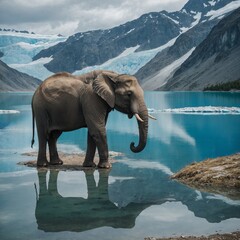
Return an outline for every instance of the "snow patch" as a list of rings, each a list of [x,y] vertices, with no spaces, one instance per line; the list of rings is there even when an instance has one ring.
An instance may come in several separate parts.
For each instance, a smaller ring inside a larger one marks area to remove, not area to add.
[[[195,21],[191,24],[191,28],[195,26],[200,22],[202,14],[203,13],[199,12],[195,14],[197,15],[194,16]]]
[[[192,49],[180,58],[176,60],[175,61],[159,71],[158,73],[147,81],[142,84],[143,89],[146,90],[154,90],[166,84],[168,80],[172,77],[177,68],[179,68],[184,61],[191,55],[195,48],[192,48]]]
[[[130,33],[136,29],[134,28],[130,30],[126,33],[123,35],[126,35]]]
[[[209,1],[209,3],[211,6],[215,6],[216,2],[214,0],[210,0],[212,1]]]
[[[212,20],[218,17],[220,17],[225,14],[238,8],[239,6],[240,8],[240,0],[235,0],[237,1],[234,1],[224,6],[224,7],[217,10],[212,10],[208,12],[205,16],[210,17],[209,21],[210,20]]]
[[[181,12],[187,14],[187,13],[186,9],[182,9],[184,10],[181,10]]]
[[[181,34],[184,33],[189,30],[195,26],[200,22],[202,15],[202,13],[198,12],[199,13],[191,11],[192,14],[196,14],[195,15],[193,18],[196,20],[193,22],[192,22],[191,26],[187,28],[188,27],[184,27],[180,28]]]
[[[179,21],[176,20],[164,14],[161,15],[163,15],[167,18],[174,22],[174,23],[179,24]]]

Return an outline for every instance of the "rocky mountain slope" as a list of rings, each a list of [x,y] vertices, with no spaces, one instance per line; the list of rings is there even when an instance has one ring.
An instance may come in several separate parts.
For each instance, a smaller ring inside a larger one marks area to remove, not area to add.
[[[172,12],[163,11],[145,14],[137,19],[111,29],[91,31],[82,33],[78,33],[69,37],[66,41],[41,51],[32,59],[35,61],[42,59],[51,59],[43,65],[51,72],[66,71],[79,74],[83,69],[90,69],[94,66],[106,69],[122,72],[125,68],[127,73],[134,74],[140,79],[142,85],[145,90],[154,90],[159,88],[167,82],[172,77],[174,73],[191,54],[195,48],[199,44],[205,39],[213,27],[225,16],[240,4],[240,0],[189,0],[180,11]],[[122,61],[120,58],[128,49],[132,49],[136,53],[147,51],[152,49],[156,49],[174,40],[176,40],[174,44],[169,44],[168,48],[159,49],[157,55],[146,53],[150,57],[144,59],[138,55],[132,56],[127,60]],[[113,58],[115,62],[115,66],[109,63]],[[126,69],[126,65],[131,66]],[[135,69],[131,71],[130,67]],[[138,60],[141,59],[142,63]]]
[[[41,82],[40,80],[32,77],[24,73],[22,73],[12,68],[11,68],[6,64],[0,60],[0,91],[27,91],[36,89],[36,88]]]
[[[163,86],[159,89],[166,90],[202,90],[209,85],[228,82],[238,80],[240,76],[240,8],[239,8],[220,21],[212,30],[206,39],[198,45],[191,55],[181,66],[175,73],[171,79]]]
[[[144,66],[135,74],[138,79],[141,79],[141,82],[145,90],[154,90],[164,84],[174,72],[174,71],[183,61],[176,62],[186,54],[187,56],[182,60],[184,61],[188,56],[189,51],[194,48],[204,40],[210,31],[213,26],[219,21],[214,20],[212,21],[204,22],[199,24],[180,35],[172,46],[160,52],[150,61]],[[170,66],[170,68],[166,67]]]
[[[180,11],[190,14],[196,20],[192,24],[189,29],[185,29],[185,30],[175,41],[174,45],[160,52],[150,61],[138,71],[135,75],[140,79],[141,79],[142,85],[145,90],[155,90],[160,88],[172,77],[175,72],[181,65],[191,54],[196,47],[207,37],[213,26],[215,26],[218,22],[232,11],[238,6],[240,6],[240,2],[238,1],[217,0],[213,1],[202,1],[190,0]]]
[[[185,13],[178,14],[174,17],[183,19],[181,24],[167,15],[166,11],[159,13],[152,13],[146,14],[135,20],[108,30],[100,30],[78,33],[68,38],[66,42],[61,43],[42,51],[33,58],[33,61],[43,57],[48,57],[52,56],[53,60],[46,64],[45,67],[52,72],[64,71],[73,72],[77,70],[80,70],[88,66],[92,66],[101,64],[119,55],[127,48],[138,46],[136,51],[141,51],[156,48],[166,43],[173,38],[177,37],[181,31],[181,27],[187,27],[191,22],[192,17]]]

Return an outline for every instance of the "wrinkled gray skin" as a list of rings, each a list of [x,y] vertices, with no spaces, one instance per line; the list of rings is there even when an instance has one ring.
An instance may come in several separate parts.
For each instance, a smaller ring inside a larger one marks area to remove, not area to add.
[[[58,138],[63,131],[69,131],[85,127],[88,127],[88,140],[86,156],[83,167],[95,167],[93,160],[97,147],[100,159],[98,167],[103,168],[111,168],[111,165],[108,160],[108,147],[106,137],[106,124],[109,113],[113,108],[123,113],[128,114],[129,118],[136,114],[138,115],[139,137],[139,142],[136,147],[132,142],[130,147],[133,152],[139,152],[143,150],[146,144],[148,128],[148,114],[144,99],[143,91],[135,77],[128,75],[120,75],[114,72],[108,71],[102,71],[98,70],[79,76],[74,76],[68,73],[58,73],[45,80],[37,89],[33,96],[32,102],[33,120],[33,136],[32,145],[34,142],[34,118],[36,118],[36,122],[39,144],[39,149],[37,163],[39,167],[48,165],[49,163],[54,165],[63,163],[58,155],[56,143]],[[50,162],[47,161],[46,154],[46,148],[48,142],[50,157]]]

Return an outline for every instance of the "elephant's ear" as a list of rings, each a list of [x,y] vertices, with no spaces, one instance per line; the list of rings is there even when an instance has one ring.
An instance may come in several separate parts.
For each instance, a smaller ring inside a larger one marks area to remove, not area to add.
[[[113,83],[115,76],[118,76],[112,72],[102,72],[102,73],[98,75],[96,79],[94,80],[92,85],[93,87],[94,92],[98,94],[101,98],[105,100],[111,108],[114,108],[115,102],[115,96],[113,87]]]

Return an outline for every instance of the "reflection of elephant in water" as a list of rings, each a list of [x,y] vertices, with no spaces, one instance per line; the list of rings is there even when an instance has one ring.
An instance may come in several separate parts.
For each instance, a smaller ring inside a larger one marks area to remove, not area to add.
[[[195,191],[175,182],[163,179],[163,175],[158,173],[160,171],[155,171],[153,175],[147,175],[146,181],[140,181],[136,178],[129,180],[121,181],[117,181],[108,186],[108,172],[105,170],[99,170],[99,182],[97,187],[94,179],[93,170],[89,171],[85,171],[88,195],[87,199],[80,197],[62,197],[58,192],[57,183],[58,171],[50,170],[48,185],[46,181],[47,170],[39,170],[38,174],[39,182],[39,195],[37,201],[35,212],[38,228],[47,232],[70,231],[74,231],[79,232],[105,226],[109,226],[115,228],[130,228],[134,227],[136,219],[141,212],[152,205],[160,205],[166,202],[177,202],[173,209],[180,206],[182,210],[182,204],[186,205],[189,211],[193,212],[195,216],[206,219],[209,223],[215,223],[232,218],[240,218],[239,205],[230,205],[221,200],[212,198],[207,194],[201,193],[201,199]],[[119,208],[112,202],[120,203],[118,206],[122,204],[122,196],[129,201],[124,207]],[[160,211],[155,213],[160,216],[163,213]],[[109,193],[111,197],[111,202],[109,199]],[[141,169],[141,174],[145,173]]]
[[[149,204],[141,204],[133,203],[124,208],[120,209],[109,200],[108,191],[108,172],[101,170],[99,172],[99,182],[97,188],[94,178],[93,171],[87,171],[85,172],[88,194],[88,198],[86,199],[79,197],[63,197],[58,193],[57,186],[57,181],[58,171],[50,171],[48,188],[47,190],[46,177],[47,171],[38,171],[39,183],[39,197],[37,201],[35,214],[38,226],[38,228],[47,232],[70,231],[74,231],[79,232],[105,226],[110,226],[114,228],[130,228],[134,227],[136,218],[145,208],[149,207]]]
[[[52,76],[47,79],[39,86],[34,95],[32,100],[33,120],[33,128],[34,126],[34,116],[36,119],[39,143],[39,149],[37,165],[42,166],[49,164],[46,157],[46,143],[48,142],[50,154],[50,164],[63,164],[58,155],[56,145],[57,140],[63,131],[69,131],[84,127],[88,127],[88,141],[86,157],[83,166],[90,167],[95,167],[93,160],[97,146],[100,158],[99,167],[106,168],[110,167],[108,160],[108,150],[105,125],[107,120],[108,114],[113,108],[128,115],[130,119],[134,114],[137,118],[139,129],[139,143],[136,147],[132,142],[130,147],[133,152],[139,152],[143,150],[146,144],[148,128],[148,112],[144,100],[143,91],[135,77],[125,74],[119,75],[110,71],[100,71],[100,70],[77,76],[66,73],[59,73]],[[31,143],[34,144],[34,137]]]

